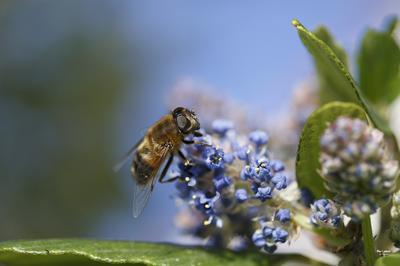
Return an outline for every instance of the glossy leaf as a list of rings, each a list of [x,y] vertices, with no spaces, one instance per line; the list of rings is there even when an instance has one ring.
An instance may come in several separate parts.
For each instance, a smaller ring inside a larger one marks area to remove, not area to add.
[[[307,120],[302,131],[298,148],[296,162],[296,176],[300,188],[306,187],[311,190],[316,198],[320,198],[326,196],[331,196],[331,194],[324,186],[322,178],[317,171],[320,167],[319,159],[320,153],[320,138],[329,123],[333,122],[340,116],[344,116],[366,120],[368,119],[363,109],[359,106],[353,103],[331,102],[321,107],[312,113]]]
[[[323,26],[318,26],[314,31],[315,36],[329,46],[346,68],[348,67],[348,58],[346,52],[341,45],[336,42],[331,34],[328,30],[328,29]]]
[[[321,104],[333,101],[347,100],[347,98],[340,95],[335,89],[335,80],[331,80],[325,71],[324,65],[317,68],[318,75],[319,89],[318,91]],[[348,67],[348,60],[347,55],[344,49],[340,45],[336,43],[333,37],[325,27],[321,26],[314,30],[314,34],[322,41],[329,46],[346,68]],[[354,99],[350,100],[353,101]]]
[[[191,247],[168,244],[145,243],[124,241],[109,241],[89,240],[67,239],[54,239],[52,240],[20,241],[13,241],[0,243],[0,264],[13,265],[110,265],[114,264],[123,265],[161,265],[165,266],[172,265],[176,266],[183,265],[236,265],[245,266],[268,265],[281,265],[285,263],[291,262],[297,265],[324,265],[318,262],[312,261],[300,255],[293,255],[289,254],[281,255],[266,255],[259,252],[242,252],[236,253],[231,251],[221,250],[208,250],[203,247]]]
[[[357,86],[351,75],[345,66],[335,54],[334,51],[314,34],[310,32],[297,20],[293,20],[292,23],[296,28],[302,42],[313,57],[319,75],[329,84],[329,88],[334,91],[336,98],[342,101],[359,103],[363,107],[375,126],[386,133],[392,133],[386,121],[384,120],[373,110],[368,101]]]
[[[301,40],[312,56],[313,57],[320,84],[322,91],[326,91],[326,93],[330,93],[329,97],[321,100],[321,104],[334,100],[338,101],[357,102],[357,98],[351,83],[349,81],[351,77],[346,68],[345,64],[335,54],[334,50],[337,50],[337,46],[333,45],[333,40],[329,33],[325,29],[325,32],[318,31],[317,34],[321,36],[326,40],[330,42],[333,48],[332,48],[314,34],[310,32],[298,21],[294,20],[292,23],[298,31]]]
[[[340,44],[335,41],[333,36],[331,34],[326,27],[322,26],[318,26],[313,32],[317,38],[318,38],[331,48],[338,58],[344,65],[347,69],[348,65],[348,57],[345,50],[344,49]]]

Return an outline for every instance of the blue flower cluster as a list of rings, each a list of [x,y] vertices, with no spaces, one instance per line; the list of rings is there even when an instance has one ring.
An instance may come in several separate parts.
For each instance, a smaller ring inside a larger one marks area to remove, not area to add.
[[[275,214],[273,221],[266,222],[262,219],[260,223],[261,224],[260,228],[255,231],[252,236],[252,240],[255,246],[262,249],[266,252],[271,253],[275,251],[277,247],[276,244],[281,243],[285,243],[289,236],[288,229],[287,225],[288,225],[291,219],[290,210],[288,209],[278,209]]]
[[[254,245],[270,252],[274,252],[277,243],[283,243],[287,241],[290,231],[290,209],[279,209],[279,203],[271,204],[274,200],[275,195],[288,186],[289,180],[284,173],[285,167],[282,162],[270,159],[269,152],[267,148],[268,136],[264,131],[254,131],[246,136],[237,134],[233,127],[233,123],[225,120],[216,120],[212,125],[212,131],[209,135],[203,130],[203,136],[194,138],[197,144],[185,145],[183,151],[190,163],[179,162],[178,171],[179,180],[176,184],[179,197],[191,207],[191,218],[198,217],[199,222],[190,224],[190,230],[185,230],[197,236],[206,239],[212,244],[230,247],[232,239],[240,238],[244,246]],[[261,221],[261,230],[257,221]],[[258,233],[262,231],[262,236]]]
[[[312,213],[310,219],[312,224],[316,225],[314,226],[319,226],[331,228],[337,228],[342,222],[342,217],[340,213],[340,209],[336,207],[335,203],[331,200],[327,199],[319,199],[314,202],[311,206]]]

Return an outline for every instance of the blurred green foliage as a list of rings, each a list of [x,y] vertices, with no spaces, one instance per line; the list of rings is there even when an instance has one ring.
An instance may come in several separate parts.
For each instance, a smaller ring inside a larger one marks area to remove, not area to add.
[[[386,120],[382,118],[380,114],[374,109],[357,85],[352,76],[344,64],[336,54],[333,49],[320,39],[313,33],[309,31],[297,20],[293,20],[292,23],[296,28],[303,44],[312,56],[317,72],[320,83],[319,90],[325,90],[327,87],[336,93],[331,94],[333,97],[328,101],[334,101],[353,102],[359,104],[365,111],[368,115],[371,121],[377,128],[386,133],[393,135]],[[323,99],[319,102],[323,104]],[[326,87],[325,85],[330,85]]]
[[[335,71],[329,70],[329,65],[316,55],[315,60],[316,69],[319,85],[320,105],[324,104],[331,101],[341,101],[358,103],[367,106],[371,117],[381,130],[390,133],[390,130],[386,124],[388,103],[389,104],[400,95],[400,49],[399,44],[394,35],[398,22],[396,17],[390,17],[382,31],[370,29],[367,30],[362,39],[360,47],[357,53],[357,63],[356,68],[358,72],[358,80],[354,81],[351,77],[354,87],[359,87],[359,91],[356,95],[349,84],[341,83],[341,79],[335,78]],[[334,40],[334,38],[325,27],[320,26],[313,32],[315,36],[330,48],[342,65],[344,71],[349,72],[349,66],[348,57],[345,50]]]
[[[58,236],[77,236],[88,230],[87,226],[105,206],[109,206],[118,193],[117,186],[111,171],[112,161],[111,156],[114,109],[126,81],[121,65],[122,45],[112,26],[107,27],[94,21],[97,16],[91,11],[83,12],[80,2],[39,2],[2,1],[0,16],[0,98],[0,181],[0,239],[7,239]],[[98,10],[106,10],[107,6],[97,5]]]
[[[379,104],[387,104],[393,101],[400,93],[400,48],[393,34],[397,23],[397,18],[392,18],[385,30],[381,31],[377,31],[372,29],[368,29],[363,38],[358,55],[359,76],[360,88],[368,99],[372,102]]]

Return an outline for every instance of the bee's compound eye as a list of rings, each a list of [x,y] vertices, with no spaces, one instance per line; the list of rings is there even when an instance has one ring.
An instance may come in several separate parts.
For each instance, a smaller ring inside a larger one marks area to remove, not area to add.
[[[176,117],[176,119],[178,127],[181,129],[185,129],[187,127],[188,121],[184,116],[180,115]]]

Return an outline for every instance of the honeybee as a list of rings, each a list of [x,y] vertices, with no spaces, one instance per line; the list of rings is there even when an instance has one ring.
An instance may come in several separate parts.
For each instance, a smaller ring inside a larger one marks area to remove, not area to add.
[[[135,218],[139,216],[149,200],[151,193],[157,180],[161,183],[171,182],[177,179],[177,177],[164,180],[165,175],[166,175],[175,155],[178,154],[184,161],[187,165],[189,162],[180,150],[182,143],[189,144],[195,143],[194,141],[185,139],[185,137],[191,134],[198,137],[203,135],[198,131],[200,128],[200,124],[194,112],[188,109],[181,107],[177,107],[171,113],[164,116],[148,129],[144,137],[135,145],[130,149],[121,163],[115,166],[114,170],[118,171],[127,160],[133,155],[133,158],[130,171],[134,181],[133,206],[133,215]]]

